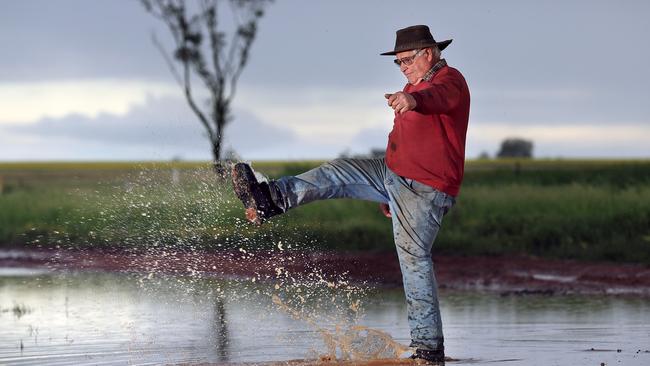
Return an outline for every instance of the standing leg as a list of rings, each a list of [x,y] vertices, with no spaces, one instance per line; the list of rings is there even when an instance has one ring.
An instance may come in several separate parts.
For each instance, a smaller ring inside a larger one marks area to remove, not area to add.
[[[431,257],[431,249],[441,224],[442,217],[454,203],[453,197],[420,183],[397,176],[389,170],[386,187],[389,193],[395,243],[399,259],[407,305],[408,318],[412,341],[411,346],[424,351],[438,351],[444,356],[444,341],[435,274]]]

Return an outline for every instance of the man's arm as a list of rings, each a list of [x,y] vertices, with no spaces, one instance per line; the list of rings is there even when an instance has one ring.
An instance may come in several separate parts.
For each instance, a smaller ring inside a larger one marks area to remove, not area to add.
[[[451,75],[447,75],[431,86],[425,89],[411,93],[410,94],[415,101],[414,111],[424,114],[443,114],[448,113],[456,107],[460,103],[462,92],[465,87],[464,81]]]
[[[428,88],[410,93],[401,91],[390,94],[384,94],[389,106],[394,109],[396,113],[403,113],[412,110],[424,114],[445,114],[452,110],[459,104],[463,89],[466,88],[464,81],[452,75],[447,75]]]

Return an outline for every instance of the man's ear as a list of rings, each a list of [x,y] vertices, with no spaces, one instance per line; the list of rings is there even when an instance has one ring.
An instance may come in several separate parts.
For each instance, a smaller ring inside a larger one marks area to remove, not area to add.
[[[429,62],[433,61],[433,52],[431,48],[427,48],[425,52],[427,52],[427,58]]]

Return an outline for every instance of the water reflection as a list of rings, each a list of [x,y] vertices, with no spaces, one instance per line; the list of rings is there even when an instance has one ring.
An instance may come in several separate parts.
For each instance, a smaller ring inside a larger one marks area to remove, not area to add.
[[[223,362],[229,360],[229,351],[228,347],[229,341],[228,326],[227,326],[225,302],[223,296],[216,296],[213,301],[214,319],[212,323],[214,332],[212,336],[216,341],[217,360]]]
[[[139,275],[91,272],[56,274],[18,271],[0,276],[0,364],[24,365],[63,364],[148,364],[254,362],[316,357],[326,349],[320,333],[308,324],[279,309],[268,295],[273,284],[233,279],[159,277],[142,279]],[[502,296],[487,293],[442,291],[441,302],[448,354],[462,360],[454,364],[491,364],[496,361],[511,360],[510,364],[609,364],[650,365],[650,302],[645,298],[560,296]],[[358,296],[366,312],[360,324],[389,333],[399,342],[407,344],[409,340],[403,296],[400,290],[376,289]],[[314,307],[324,319],[351,320],[349,308],[306,303]]]

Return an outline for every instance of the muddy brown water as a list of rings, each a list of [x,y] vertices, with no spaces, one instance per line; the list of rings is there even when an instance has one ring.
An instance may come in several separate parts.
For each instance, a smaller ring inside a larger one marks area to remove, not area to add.
[[[0,268],[0,365],[150,365],[154,364],[281,365],[332,365],[334,357],[348,360],[337,363],[343,365],[385,365],[410,363],[391,356],[391,352],[407,356],[408,332],[403,295],[398,289],[366,288],[360,291],[349,291],[340,283],[316,277],[291,291],[283,291],[294,279],[279,284],[269,279],[191,277],[89,271],[51,272],[41,268]],[[616,296],[514,296],[505,296],[489,292],[442,290],[441,301],[448,356],[455,358],[447,365],[650,365],[650,299],[642,297]],[[364,359],[364,353],[374,355],[375,359]],[[393,360],[376,360],[387,357]]]

